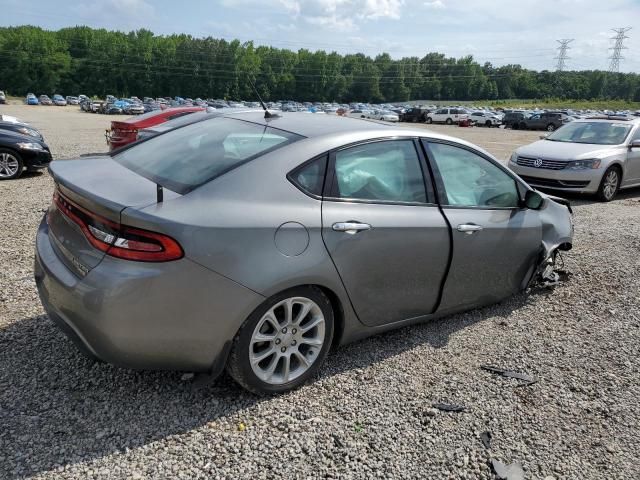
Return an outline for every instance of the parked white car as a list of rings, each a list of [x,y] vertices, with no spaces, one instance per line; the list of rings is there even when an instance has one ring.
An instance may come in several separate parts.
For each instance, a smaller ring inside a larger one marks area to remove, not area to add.
[[[499,127],[502,123],[502,118],[498,115],[491,112],[485,112],[482,111],[478,112],[473,112],[469,117],[476,125],[480,125],[488,127]]]
[[[368,115],[372,114],[371,110],[358,109],[354,109],[347,112],[345,116],[352,118],[368,118]]]
[[[399,116],[395,113],[391,111],[387,110],[372,110],[366,118],[385,121],[392,122],[399,122]]]
[[[454,108],[442,108],[428,114],[425,122],[429,124],[434,123],[444,123],[450,125],[457,123],[461,121],[469,118],[469,114],[464,109]]]

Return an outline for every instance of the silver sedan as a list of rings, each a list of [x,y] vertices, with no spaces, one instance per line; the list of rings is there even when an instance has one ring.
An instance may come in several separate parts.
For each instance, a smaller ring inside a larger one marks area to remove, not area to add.
[[[571,249],[573,230],[569,206],[534,190],[481,149],[463,141],[422,130],[413,130],[340,117],[289,113],[235,112],[187,125],[140,142],[114,154],[53,162],[50,169],[56,185],[53,202],[37,232],[35,276],[42,303],[49,315],[89,356],[130,368],[221,372],[225,367],[239,384],[254,392],[271,393],[293,389],[316,374],[331,347],[387,330],[496,302],[526,288],[552,268],[556,251]]]
[[[532,186],[568,192],[595,194],[603,201],[612,201],[620,189],[640,186],[640,119],[604,117],[576,120],[562,127],[553,133],[532,144],[521,147],[514,152],[508,166]]]

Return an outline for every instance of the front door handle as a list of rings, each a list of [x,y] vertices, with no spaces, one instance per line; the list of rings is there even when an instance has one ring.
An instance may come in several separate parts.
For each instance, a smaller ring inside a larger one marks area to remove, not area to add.
[[[333,231],[344,232],[352,235],[362,231],[369,230],[373,227],[369,224],[356,222],[354,221],[350,221],[348,222],[338,222],[333,224],[332,227]]]
[[[471,223],[467,224],[461,224],[457,226],[457,230],[468,235],[471,235],[476,232],[479,231],[484,230],[482,226]]]

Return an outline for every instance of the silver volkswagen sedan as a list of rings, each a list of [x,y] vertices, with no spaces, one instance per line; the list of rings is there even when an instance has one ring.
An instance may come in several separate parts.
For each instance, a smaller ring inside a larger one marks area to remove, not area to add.
[[[640,120],[627,117],[596,117],[585,119],[575,120],[533,144],[518,148],[511,157],[509,167],[532,186],[570,192],[595,194],[603,201],[612,201],[620,189],[640,186]]]
[[[42,303],[49,315],[87,355],[130,368],[221,372],[225,367],[239,384],[256,393],[273,393],[293,389],[316,374],[331,347],[387,330],[496,302],[522,290],[552,268],[557,250],[571,249],[573,230],[569,205],[533,190],[487,153],[463,141],[433,133],[336,116],[293,113],[269,116],[259,112],[234,112],[174,129],[107,155],[52,162],[50,170],[55,182],[53,201],[37,232],[35,276]]]

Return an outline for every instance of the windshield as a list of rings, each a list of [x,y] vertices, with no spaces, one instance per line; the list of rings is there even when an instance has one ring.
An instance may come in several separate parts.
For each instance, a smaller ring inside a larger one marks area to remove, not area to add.
[[[262,125],[229,118],[214,118],[170,131],[165,134],[159,135],[114,155],[114,160],[141,175],[171,190],[184,194],[240,165],[266,153],[303,138],[298,135]]]
[[[624,142],[631,129],[631,125],[622,123],[606,122],[574,122],[565,125],[547,137],[547,140],[561,142],[606,145],[618,145]]]

